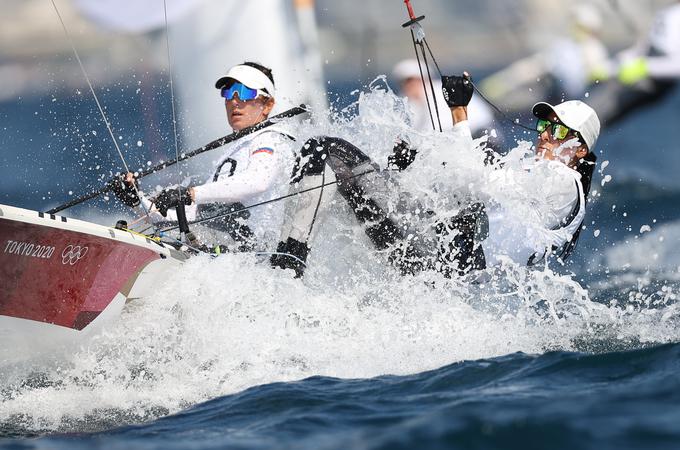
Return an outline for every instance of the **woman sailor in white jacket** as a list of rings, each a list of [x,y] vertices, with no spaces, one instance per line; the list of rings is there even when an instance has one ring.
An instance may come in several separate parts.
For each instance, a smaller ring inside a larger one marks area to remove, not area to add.
[[[142,201],[154,222],[177,221],[176,208],[180,203],[186,205],[186,214],[189,221],[210,215],[229,207],[239,208],[273,198],[286,192],[294,161],[293,152],[293,138],[275,126],[270,126],[245,137],[228,146],[205,183],[198,186],[169,188],[150,199],[142,195],[136,199],[133,190],[127,189],[121,200],[134,207]],[[228,122],[235,132],[266,120],[273,108],[275,91],[271,70],[257,63],[246,62],[231,68],[215,85],[224,99]],[[246,211],[238,216],[226,216],[218,223],[212,222],[213,227],[225,232],[231,240],[237,241],[240,250],[263,249],[276,242],[283,219],[283,207],[279,201]],[[125,179],[129,185],[134,179],[130,172]]]
[[[600,132],[600,123],[596,113],[591,107],[580,101],[572,100],[553,106],[544,102],[534,104],[533,113],[537,118],[536,159],[519,168],[500,167],[493,171],[487,181],[506,191],[522,190],[522,180],[533,180],[531,193],[536,204],[523,209],[521,213],[512,210],[512,206],[498,203],[486,205],[489,222],[488,237],[481,243],[487,265],[495,265],[504,257],[508,257],[518,263],[532,265],[544,260],[551,255],[564,258],[573,250],[585,217],[585,206],[596,159],[592,151]],[[469,136],[472,144],[467,118],[467,104],[473,93],[473,86],[467,74],[462,77],[443,77],[444,90],[454,123],[454,132]]]
[[[332,169],[338,179],[337,190],[346,202],[372,244],[377,250],[386,252],[388,261],[403,274],[414,274],[426,270],[434,270],[449,278],[456,273],[461,275],[499,263],[506,256],[523,265],[534,265],[552,255],[564,258],[573,249],[585,216],[585,202],[595,163],[595,156],[591,151],[599,134],[599,121],[593,109],[579,101],[569,101],[553,107],[545,102],[536,104],[533,111],[538,119],[537,159],[530,168],[500,167],[492,172],[487,181],[510,191],[519,178],[528,178],[534,193],[518,185],[519,200],[536,206],[531,214],[519,215],[506,203],[490,204],[472,203],[454,215],[444,212],[440,214],[414,199],[394,205],[384,202],[388,192],[400,192],[399,184],[357,147],[342,138],[326,136],[313,137],[301,148],[301,157],[307,161],[297,175],[300,187],[306,188],[323,185],[327,166]],[[278,253],[271,261],[274,266],[294,269],[299,277],[303,275],[306,259],[311,249],[312,233],[321,201],[322,189],[305,193],[301,201],[291,202],[290,221],[283,231]],[[473,84],[465,77],[443,77],[443,90],[455,124],[453,130],[461,142],[467,140],[472,151],[473,141],[467,119],[467,106],[473,94]],[[413,163],[416,170],[428,172],[432,166],[415,160],[417,151],[403,142],[396,146],[388,161],[391,170],[404,170]],[[426,227],[418,229],[418,217],[423,217]]]

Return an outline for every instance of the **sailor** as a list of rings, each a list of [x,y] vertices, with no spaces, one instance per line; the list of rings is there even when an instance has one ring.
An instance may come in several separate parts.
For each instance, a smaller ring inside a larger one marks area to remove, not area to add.
[[[131,184],[135,180],[132,173],[127,174],[125,188],[113,190],[126,205],[136,206],[142,202],[155,222],[177,221],[178,217],[175,210],[180,204],[185,205],[186,216],[189,221],[213,215],[220,212],[237,209],[282,195],[286,190],[294,162],[293,138],[276,124],[250,134],[227,146],[205,183],[188,187],[179,186],[165,189],[150,199],[143,195],[138,197]],[[215,84],[225,104],[228,123],[235,132],[257,124],[267,119],[275,104],[275,88],[272,70],[255,62],[245,62],[229,69]],[[234,215],[228,215],[219,220],[204,223],[228,236],[227,242],[233,242],[237,250],[246,251],[255,249],[266,250],[269,244],[275,244],[283,219],[283,205],[278,201]]]
[[[600,38],[603,22],[602,14],[596,6],[589,3],[579,2],[569,8],[567,17],[569,26],[568,32],[558,36],[551,35],[548,39],[534,39],[539,47],[538,51],[489,76],[479,83],[482,91],[494,101],[513,111],[525,111],[539,99],[558,102],[565,98],[580,98],[594,82],[607,79],[610,75],[611,70],[608,51]],[[554,6],[562,12],[564,6]],[[470,116],[474,120],[474,110]],[[554,35],[554,30],[549,31]]]
[[[598,112],[605,126],[609,126],[624,118],[640,107],[659,101],[670,93],[680,80],[680,1],[656,14],[651,31],[634,46],[618,54],[618,77],[605,84],[591,95],[590,102]]]
[[[517,187],[518,180],[536,177],[535,185],[540,187],[532,190],[532,200],[542,207],[526,208],[518,215],[511,205],[495,204],[486,205],[489,223],[488,236],[482,243],[487,265],[495,265],[505,256],[520,264],[533,265],[551,256],[566,258],[575,246],[584,220],[586,203],[596,160],[593,149],[599,135],[600,123],[597,115],[591,107],[579,100],[570,100],[554,106],[544,102],[535,103],[532,111],[537,120],[536,158],[524,167],[499,167],[491,173],[488,181],[510,191]],[[470,136],[469,141],[472,146],[468,120],[467,106],[473,94],[473,86],[468,74],[461,76],[442,77],[443,88],[454,124],[454,132]]]
[[[386,252],[388,261],[403,274],[415,274],[425,270],[434,270],[447,277],[457,274],[462,275],[497,264],[507,257],[523,265],[534,265],[553,256],[565,259],[574,248],[585,217],[585,207],[596,160],[592,151],[599,135],[600,123],[594,110],[581,101],[567,101],[555,106],[542,102],[535,105],[532,111],[537,118],[536,158],[528,168],[501,167],[491,173],[489,181],[510,189],[517,178],[513,171],[529,174],[541,188],[535,190],[537,207],[533,217],[519,216],[507,204],[483,204],[476,202],[463,207],[455,214],[434,211],[422,205],[416,198],[405,194],[396,205],[384,204],[389,193],[402,190],[397,181],[359,149],[345,140],[326,136],[310,139],[300,151],[301,160],[306,161],[292,181],[299,195],[291,198],[287,207],[289,220],[283,230],[276,255],[271,258],[272,266],[294,269],[299,277],[303,275],[308,254],[311,250],[313,230],[321,203],[323,189],[313,189],[326,184],[329,168],[338,180],[337,189],[348,205],[373,246],[378,250]],[[459,141],[467,141],[472,150],[473,141],[469,125],[467,107],[473,95],[473,86],[469,76],[449,76],[442,79],[443,93],[455,125],[451,131]],[[399,142],[388,160],[388,169],[402,171],[415,162],[417,152],[404,142]]]

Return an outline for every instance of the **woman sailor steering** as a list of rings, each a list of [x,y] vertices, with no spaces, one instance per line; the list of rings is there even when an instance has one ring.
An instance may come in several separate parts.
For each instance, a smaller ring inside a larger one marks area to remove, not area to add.
[[[179,205],[185,205],[186,216],[189,221],[214,215],[219,212],[237,209],[281,195],[287,190],[290,174],[294,163],[293,150],[293,137],[274,125],[252,133],[228,146],[206,182],[197,186],[167,188],[149,199],[142,194],[138,196],[132,186],[134,174],[128,173],[125,178],[125,187],[114,190],[119,199],[129,206],[136,206],[142,203],[150,213],[151,220],[155,222],[178,221],[176,209]],[[216,81],[215,86],[224,100],[228,123],[235,132],[257,124],[267,119],[275,104],[274,78],[270,69],[255,62],[245,62],[229,69],[226,75]],[[283,205],[278,201],[234,215],[228,215],[218,220],[206,222],[207,226],[219,232],[219,244],[235,242],[238,250],[267,250],[276,240],[283,221]]]

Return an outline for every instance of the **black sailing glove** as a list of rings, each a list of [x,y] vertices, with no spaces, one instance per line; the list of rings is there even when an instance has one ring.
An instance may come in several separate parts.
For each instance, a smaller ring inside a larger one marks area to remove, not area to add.
[[[395,168],[400,171],[404,170],[414,161],[417,154],[417,150],[410,147],[410,146],[405,140],[401,140],[394,146],[392,154],[388,156],[388,168]]]
[[[170,208],[174,208],[181,204],[187,205],[191,205],[192,201],[189,189],[190,188],[181,187],[177,188],[172,188],[161,191],[153,200],[153,202],[161,215],[167,218],[167,213]]]
[[[126,181],[126,174],[117,174],[110,180],[109,185],[110,191],[112,191],[119,200],[127,206],[134,207],[138,206],[141,202],[136,187]]]
[[[468,105],[472,97],[474,89],[472,81],[469,75],[466,73],[462,76],[442,76],[442,91],[447,104],[450,108],[455,107],[464,107]]]

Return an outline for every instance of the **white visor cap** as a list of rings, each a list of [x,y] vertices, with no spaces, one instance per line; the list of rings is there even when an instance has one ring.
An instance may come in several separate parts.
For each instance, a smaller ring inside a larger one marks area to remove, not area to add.
[[[420,78],[421,76],[420,69],[418,63],[415,59],[406,59],[401,61],[395,65],[392,71],[392,76],[400,83],[410,78]]]
[[[221,89],[225,86],[229,79],[233,79],[252,89],[259,89],[264,91],[272,97],[275,97],[275,90],[273,82],[261,71],[253,67],[246,65],[237,65],[228,70],[226,75],[216,81],[215,86],[217,89]]]
[[[562,124],[578,132],[586,145],[589,151],[592,151],[599,136],[600,130],[600,122],[595,110],[585,103],[578,100],[570,100],[554,106],[544,102],[539,102],[533,106],[533,115],[540,119],[548,119],[550,113],[554,113]]]
[[[578,25],[588,30],[595,32],[600,30],[603,25],[602,15],[597,7],[589,3],[577,3],[572,10],[572,19],[576,25]]]

